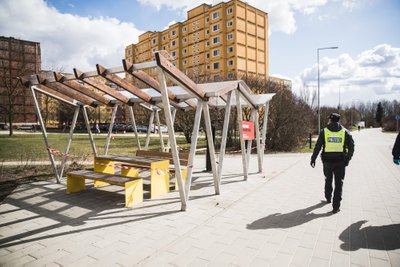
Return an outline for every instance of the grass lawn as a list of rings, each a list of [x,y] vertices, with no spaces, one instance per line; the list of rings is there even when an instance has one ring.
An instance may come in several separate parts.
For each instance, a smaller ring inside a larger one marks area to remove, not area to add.
[[[18,134],[11,137],[7,135],[0,135],[0,161],[18,161],[22,164],[27,161],[33,161],[48,160],[48,154],[46,150],[44,140],[41,134]],[[71,158],[78,161],[92,159],[92,150],[89,139],[87,135],[74,135],[69,153]],[[135,139],[133,135],[122,136],[118,135],[113,137],[110,143],[109,150],[109,154],[130,155],[134,155],[137,148]],[[53,149],[64,152],[68,137],[68,134],[48,134],[51,149]],[[97,148],[98,154],[103,154],[106,140],[106,135],[94,135],[95,144]],[[159,136],[152,136],[150,140],[149,150],[156,150],[160,148]],[[184,137],[177,137],[178,146],[187,150],[191,146],[186,141]],[[205,147],[205,138],[199,138],[198,147]],[[145,141],[145,135],[140,136],[141,146],[144,147]],[[167,145],[167,137],[164,137],[164,144]],[[55,156],[57,161],[61,157]]]

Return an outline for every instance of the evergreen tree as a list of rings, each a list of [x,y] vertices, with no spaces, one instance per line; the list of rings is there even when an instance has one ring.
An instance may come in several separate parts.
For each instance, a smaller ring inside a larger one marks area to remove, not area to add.
[[[381,128],[382,126],[382,119],[384,114],[383,109],[381,102],[379,102],[377,106],[375,118],[376,122],[378,123]]]

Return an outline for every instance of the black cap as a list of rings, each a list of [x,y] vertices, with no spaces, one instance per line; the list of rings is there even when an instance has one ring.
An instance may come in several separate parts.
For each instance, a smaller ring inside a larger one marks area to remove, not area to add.
[[[332,113],[328,116],[328,120],[329,119],[334,122],[339,122],[340,118],[340,115],[336,113]]]

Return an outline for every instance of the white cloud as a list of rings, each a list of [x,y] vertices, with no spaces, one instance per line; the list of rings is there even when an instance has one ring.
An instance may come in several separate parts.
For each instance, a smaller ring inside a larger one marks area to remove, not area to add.
[[[336,97],[339,88],[343,88],[342,93],[358,99],[368,99],[375,98],[375,100],[380,98],[393,99],[400,99],[400,48],[393,47],[387,44],[381,44],[359,54],[355,59],[351,58],[348,54],[343,54],[334,59],[325,57],[320,59],[320,77],[321,97],[328,99],[328,105],[330,97]],[[307,68],[294,79],[293,88],[295,92],[300,92],[301,88],[306,84],[317,85],[317,63],[310,68]],[[348,100],[352,98],[347,97]]]
[[[105,66],[113,66],[122,64],[120,60],[124,57],[124,52],[125,46],[137,41],[138,36],[141,32],[131,23],[125,23],[113,18],[106,17],[90,18],[61,13],[54,8],[47,5],[45,1],[41,0],[6,0],[0,2],[0,35],[13,37],[25,40],[40,42],[42,54],[42,69],[51,68],[62,69],[69,72],[75,67],[84,70],[91,70],[95,69],[95,64],[99,63]]]
[[[250,0],[246,1],[246,2],[268,13],[269,15],[269,28],[270,32],[282,32],[288,34],[294,33],[297,29],[295,17],[295,13],[298,12],[305,14],[313,14],[319,7],[324,6],[328,0]],[[164,6],[165,7],[172,10],[176,10],[180,12],[184,12],[203,3],[214,4],[221,2],[221,0],[182,0],[178,1],[164,0],[138,0],[141,4],[153,6],[159,10]]]

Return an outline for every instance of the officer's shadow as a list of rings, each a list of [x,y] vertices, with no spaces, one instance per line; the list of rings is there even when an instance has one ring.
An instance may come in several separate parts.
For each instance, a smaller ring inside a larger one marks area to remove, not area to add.
[[[318,218],[330,216],[332,213],[330,212],[318,214],[310,212],[316,209],[320,208],[325,205],[325,201],[303,209],[294,211],[286,214],[276,213],[269,215],[263,218],[257,220],[247,225],[247,229],[254,230],[262,229],[279,228],[289,228],[297,226]]]
[[[342,250],[349,251],[355,251],[361,248],[381,250],[394,250],[400,248],[400,224],[396,224],[380,226],[369,226],[361,228],[363,224],[368,221],[359,221],[354,223],[348,227],[339,235],[339,239],[343,242],[340,246]]]

